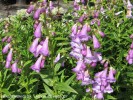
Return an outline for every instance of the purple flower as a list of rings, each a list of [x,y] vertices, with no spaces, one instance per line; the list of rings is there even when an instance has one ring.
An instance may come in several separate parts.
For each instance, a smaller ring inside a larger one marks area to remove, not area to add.
[[[5,67],[8,68],[10,68],[11,64],[11,62],[7,61],[6,62]]]
[[[131,49],[133,49],[133,41],[132,44],[130,46]]]
[[[11,44],[9,43],[3,48],[2,53],[5,54],[6,54],[11,46]]]
[[[87,87],[86,92],[90,92],[90,89],[88,88]]]
[[[87,47],[85,43],[83,46],[82,52],[81,50],[82,55],[86,56],[87,54]]]
[[[94,83],[92,89],[94,91],[97,93],[100,93],[101,92],[100,88],[101,89],[100,85],[96,83]]]
[[[133,64],[133,59],[129,59],[128,62],[129,64]]]
[[[84,59],[84,62],[88,64],[91,64],[93,62],[97,62],[98,60],[97,56],[95,54],[93,57],[91,50],[89,49],[91,48],[87,46],[87,53]]]
[[[112,93],[113,91],[113,90],[110,85],[109,83],[104,90],[104,93]]]
[[[88,85],[93,83],[93,82],[90,78],[90,76],[88,71],[87,69],[84,73],[84,77],[83,77],[81,85]]]
[[[34,5],[30,5],[27,10],[27,13],[30,14],[34,9]]]
[[[41,55],[35,63],[35,64],[31,66],[31,69],[37,72],[40,72],[41,67],[41,63],[42,59],[43,56]]]
[[[100,31],[98,32],[101,37],[105,37],[105,36],[104,32]]]
[[[83,59],[83,55],[80,53],[73,51],[71,51],[70,54],[72,56],[78,60],[82,60]]]
[[[17,61],[15,61],[13,65],[12,63],[11,69],[13,73],[20,73],[21,71],[22,70],[17,67]]]
[[[76,48],[83,49],[83,46],[80,42],[79,44],[75,42],[71,41],[73,42],[70,43],[72,48]]]
[[[133,34],[132,35],[131,33],[130,38],[133,39]]]
[[[107,80],[108,78],[108,82],[112,83],[117,81],[116,80],[114,77],[113,72],[113,68],[111,66],[109,73]]]
[[[61,56],[60,58],[60,52],[55,59],[54,62],[55,63],[56,63],[60,60]]]
[[[43,0],[43,5],[47,4],[47,0]]]
[[[100,20],[97,19],[97,25],[100,26]]]
[[[84,76],[84,70],[82,70],[76,73],[77,76],[76,79],[79,80],[83,80]]]
[[[133,58],[133,50],[132,48],[129,52],[129,56],[132,60]]]
[[[36,38],[33,42],[29,50],[30,50],[31,53],[34,53],[36,50],[38,44],[39,38]]]
[[[47,36],[46,38],[41,49],[40,48],[40,53],[44,56],[48,56],[49,54],[48,39],[49,39]]]
[[[45,12],[46,9],[42,7],[40,12],[42,13]]]
[[[94,57],[98,60],[96,61],[101,61],[102,60],[102,56],[100,52],[94,52]]]
[[[104,80],[108,79],[107,78],[107,74],[108,68],[105,68],[102,73],[101,75],[101,79]]]
[[[34,36],[37,38],[41,38],[42,34],[41,29],[42,26],[40,22],[36,29],[34,33]]]
[[[7,57],[6,61],[11,62],[12,60],[12,56],[13,54],[12,53],[13,49],[11,48],[7,56]]]
[[[94,49],[96,49],[100,48],[101,45],[100,44],[98,40],[94,34],[93,37],[93,43]]]
[[[93,62],[89,65],[92,67],[96,67],[97,63],[98,62]]]
[[[99,12],[97,11],[95,11],[93,16],[94,18],[98,18],[99,14]]]
[[[2,42],[5,42],[6,41],[8,37],[6,35],[3,39],[2,37]]]
[[[133,6],[130,1],[131,0],[128,0],[127,3],[127,9],[132,9],[133,7]]]
[[[96,93],[96,98],[101,100],[102,99],[104,98],[103,95],[102,91],[101,93],[100,91],[97,95]]]
[[[107,68],[109,63],[108,62],[107,60],[104,65],[105,68]]]
[[[39,52],[42,47],[43,46],[39,44],[37,47],[35,52],[33,53],[35,57],[38,57],[40,53],[41,52]]]
[[[78,21],[81,23],[84,21],[85,15],[83,14],[79,19]]]
[[[46,59],[42,59],[40,67],[43,68],[44,68],[45,60]]]
[[[88,24],[87,32],[90,32],[91,30],[90,26]]]
[[[49,5],[50,10],[52,10],[54,8],[52,0],[51,2],[50,0]]]
[[[41,12],[41,8],[39,8],[35,11],[34,15],[34,19],[37,20],[39,19]]]
[[[9,44],[11,42],[12,38],[12,36],[8,37],[8,39],[6,40]]]
[[[80,60],[77,62],[77,66],[71,70],[75,71],[73,72],[78,72],[85,68],[86,67],[82,60]]]
[[[82,29],[78,35],[81,41],[87,41],[92,38],[91,37],[91,36],[88,35],[88,26],[89,25],[85,24]]]

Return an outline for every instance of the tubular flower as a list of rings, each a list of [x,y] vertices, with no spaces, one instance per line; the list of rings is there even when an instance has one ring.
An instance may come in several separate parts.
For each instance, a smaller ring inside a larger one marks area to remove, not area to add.
[[[36,50],[38,44],[39,38],[36,38],[33,42],[29,50],[31,53],[34,53]]]
[[[40,22],[36,29],[34,33],[34,36],[37,38],[41,38],[42,34],[41,29],[42,26]]]
[[[43,55],[41,55],[35,63],[35,64],[31,66],[31,69],[37,72],[40,72],[41,67],[41,63]]]
[[[6,35],[3,39],[2,37],[2,42],[5,42],[6,41],[8,37]]]
[[[5,67],[8,68],[10,68],[11,64],[11,62],[10,61],[6,61]]]
[[[86,67],[83,61],[81,60],[80,59],[77,63],[77,66],[71,70],[75,71],[73,72],[78,72],[86,68]]]
[[[95,35],[91,36],[93,37],[93,43],[94,49],[97,49],[101,47],[101,46],[98,40]]]
[[[78,36],[80,39],[80,40],[84,42],[85,41],[89,41],[87,40],[91,39],[91,36],[88,35],[88,26],[89,25],[85,24],[82,29],[78,35]]]
[[[11,44],[9,43],[3,48],[2,53],[5,54],[6,54],[11,46]]]
[[[27,13],[30,14],[34,9],[34,5],[30,5],[27,10]]]
[[[39,19],[41,12],[41,8],[39,8],[35,11],[34,15],[34,19],[37,20]]]
[[[48,42],[49,38],[47,36],[43,44],[41,50],[40,48],[40,53],[44,56],[49,56],[49,51]]]
[[[12,53],[13,49],[11,48],[7,56],[7,57],[6,61],[11,62],[12,60],[12,56],[13,54]]]
[[[13,73],[20,73],[21,71],[22,70],[17,67],[17,61],[16,61],[12,64],[11,69]]]

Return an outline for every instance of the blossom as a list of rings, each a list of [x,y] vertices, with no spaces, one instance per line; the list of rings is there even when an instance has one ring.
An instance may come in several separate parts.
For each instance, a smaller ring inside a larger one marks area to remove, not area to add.
[[[40,48],[40,53],[44,56],[48,56],[49,55],[49,51],[48,42],[49,38],[47,36],[43,44],[41,50]]]
[[[8,37],[6,35],[3,39],[2,37],[2,42],[5,42],[6,41]]]
[[[12,64],[11,69],[13,73],[20,73],[21,71],[22,70],[17,67],[17,61],[16,61]]]
[[[60,60],[61,56],[60,58],[60,52],[55,59],[54,62],[55,63],[56,63]]]
[[[2,53],[5,54],[6,54],[11,46],[11,44],[9,43],[3,48]]]
[[[127,3],[127,9],[132,9],[133,7],[133,6],[130,1],[131,0],[128,0]]]
[[[91,36],[93,37],[93,43],[94,49],[97,49],[101,47],[101,46],[98,40],[95,35]]]
[[[114,75],[113,72],[113,68],[111,66],[109,73],[107,80],[108,78],[108,82],[112,83],[115,82],[116,82],[116,80],[113,75]]]
[[[85,68],[86,68],[86,67],[83,61],[81,60],[80,59],[77,63],[77,66],[71,70],[75,71],[73,72],[78,72]]]
[[[104,93],[112,93],[113,91],[113,90],[110,85],[109,82],[108,84],[104,90]]]
[[[11,48],[7,56],[6,62],[7,60],[8,62],[12,61],[12,56],[13,54],[12,53],[13,49]]]
[[[91,37],[91,36],[88,35],[88,26],[89,25],[85,24],[82,29],[78,35],[78,37],[79,37],[81,41],[87,41],[92,38]]]
[[[105,33],[101,31],[98,32],[101,37],[105,37]]]
[[[30,45],[30,49],[29,49],[31,53],[34,53],[36,50],[38,44],[39,38],[36,38],[33,42],[31,46]]]
[[[41,32],[41,28],[42,26],[40,22],[36,29],[34,33],[34,36],[37,38],[41,38],[42,34]]]
[[[40,72],[41,67],[41,63],[43,55],[41,55],[37,60],[34,65],[31,66],[31,69],[37,71],[35,72]]]
[[[34,5],[30,5],[27,10],[26,12],[29,14],[34,10]]]
[[[35,11],[34,15],[34,19],[38,20],[40,16],[41,12],[41,8],[39,8]]]
[[[6,61],[5,67],[8,68],[10,68],[11,64],[11,62],[10,61]]]

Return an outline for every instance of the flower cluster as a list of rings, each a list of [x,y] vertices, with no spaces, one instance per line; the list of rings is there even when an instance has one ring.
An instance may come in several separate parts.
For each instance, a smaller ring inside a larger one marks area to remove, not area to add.
[[[18,68],[17,63],[18,61],[16,60],[16,61],[14,61],[14,63],[12,63],[13,62],[13,48],[12,48],[12,44],[11,41],[12,41],[12,36],[5,36],[2,40],[3,43],[5,42],[7,44],[3,47],[2,52],[3,54],[7,54],[7,57],[6,57],[6,63],[5,63],[5,66],[6,68],[11,68],[11,69],[13,73],[21,73],[21,69],[20,68]],[[5,25],[4,33],[8,32],[9,30],[8,31],[9,23],[8,22]],[[8,54],[7,53],[8,53]]]
[[[130,46],[130,48],[128,52],[128,56],[127,54],[126,59],[127,60],[129,64],[133,64],[133,41]],[[129,36],[131,37],[129,38],[133,39],[133,34]]]
[[[34,57],[38,58],[36,62],[31,67],[31,69],[37,71],[35,72],[40,72],[41,68],[44,68],[44,65],[46,57],[49,56],[49,45],[48,47],[49,41],[49,37],[47,36],[44,40],[42,33],[42,24],[40,20],[39,19],[41,15],[42,14],[46,14],[50,11],[48,10],[52,10],[54,8],[53,5],[52,1],[49,2],[49,7],[48,4],[46,1],[47,0],[42,1],[44,2],[40,2],[36,5],[31,4],[27,10],[27,14],[28,12],[29,14],[34,11],[34,21],[35,19],[34,28],[34,38],[35,38],[30,47],[29,51],[32,53],[33,53]],[[35,8],[38,6],[39,4],[39,8]]]
[[[109,72],[108,71],[108,67],[107,67],[105,68],[104,69],[104,70],[99,72],[95,74],[94,79],[93,88],[92,86],[93,94],[94,98],[101,99],[105,98],[104,97],[103,94],[106,93],[112,93],[113,91],[113,90],[110,84],[116,82],[116,78],[115,80],[114,75],[116,72],[111,66]]]
[[[129,18],[133,18],[132,14],[132,10],[133,6],[130,1],[131,0],[127,0],[127,2],[125,2],[127,10],[127,14],[126,17]]]
[[[74,57],[77,61],[77,63],[76,67],[71,70],[74,72],[75,72],[77,77],[76,78],[77,80],[81,80],[81,85],[88,85],[86,86],[92,85],[92,89],[88,88],[87,87],[86,92],[90,92],[91,91],[92,96],[95,98],[100,99],[100,100],[104,98],[103,94],[106,93],[111,93],[113,92],[113,88],[112,90],[110,83],[114,83],[116,81],[114,77],[115,71],[111,66],[109,72],[108,71],[109,67],[108,66],[109,62],[104,59],[102,59],[102,56],[100,52],[96,52],[95,50],[101,48],[101,45],[97,37],[97,35],[100,35],[103,39],[105,36],[104,32],[101,31],[96,29],[91,28],[91,25],[97,24],[97,26],[100,26],[100,20],[98,19],[100,11],[96,10],[93,13],[93,18],[90,23],[90,25],[87,23],[84,24],[84,22],[88,17],[89,16],[85,13],[81,15],[78,20],[79,23],[74,24],[72,27],[70,36],[71,40],[71,44],[72,50],[70,53],[70,56]],[[96,73],[94,79],[92,79],[90,74],[91,68],[89,67],[95,68],[99,63],[104,66],[104,70]],[[91,50],[91,46],[89,46],[88,47],[87,42],[92,41],[93,43],[93,47]],[[75,10],[75,6],[74,4],[74,8]],[[92,31],[94,32],[92,35]],[[91,34],[88,34],[89,33]]]

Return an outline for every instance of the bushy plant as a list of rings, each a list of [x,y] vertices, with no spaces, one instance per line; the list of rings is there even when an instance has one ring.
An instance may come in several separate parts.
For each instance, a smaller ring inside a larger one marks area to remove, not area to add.
[[[124,100],[128,100],[133,99],[133,79],[132,81],[133,76],[132,72],[133,56],[132,50],[133,48],[132,43],[133,35],[132,37],[133,29],[132,30],[133,21],[131,11],[133,7],[130,1],[123,1],[119,0],[115,1],[93,1],[75,0],[72,8],[66,10],[59,6],[60,5],[54,6],[53,2],[44,0],[42,1],[40,0],[36,3],[32,3],[27,10],[19,10],[16,14],[0,20],[0,37],[1,41],[0,50],[2,51],[0,54],[0,95],[2,99],[8,98],[9,99],[18,99],[16,98],[27,100],[35,99],[68,100],[109,100],[113,99]]]

